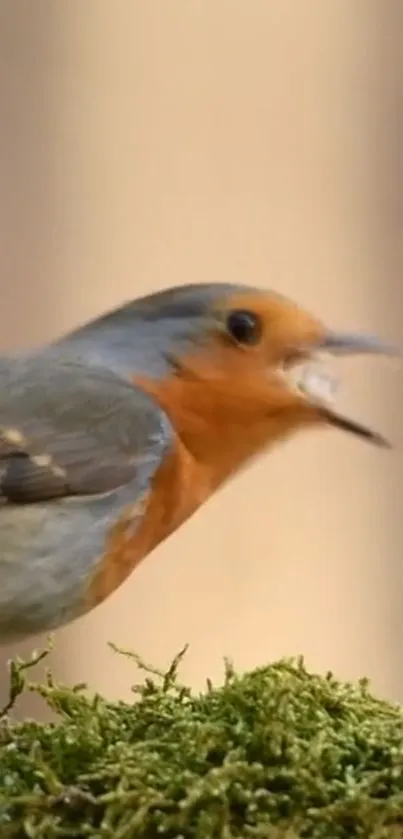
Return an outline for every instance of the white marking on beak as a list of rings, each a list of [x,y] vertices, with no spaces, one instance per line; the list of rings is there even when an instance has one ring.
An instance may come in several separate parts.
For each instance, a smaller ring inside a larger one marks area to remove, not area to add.
[[[332,375],[318,364],[313,364],[303,367],[302,374],[298,384],[299,390],[307,396],[311,400],[329,405],[334,405],[335,398],[339,383],[336,377]]]
[[[283,370],[282,374],[288,386],[301,395],[313,402],[330,406],[334,405],[335,397],[339,383],[337,377],[329,373],[328,369],[319,362],[313,362],[297,365],[289,369]]]

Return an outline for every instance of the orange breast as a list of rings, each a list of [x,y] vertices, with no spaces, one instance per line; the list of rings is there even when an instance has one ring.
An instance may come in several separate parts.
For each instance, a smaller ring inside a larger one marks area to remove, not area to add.
[[[126,510],[111,532],[107,549],[87,592],[86,609],[92,608],[109,596],[153,549],[183,523],[221,485],[264,446],[286,436],[297,423],[311,422],[300,399],[291,413],[283,410],[288,401],[296,400],[274,381],[270,392],[265,372],[251,370],[236,357],[224,375],[217,375],[218,359],[207,362],[189,361],[188,370],[181,375],[157,381],[144,378],[136,378],[135,383],[152,395],[169,417],[176,433],[173,448],[160,467],[149,493]]]
[[[114,590],[120,586],[140,562],[161,542],[180,526],[208,497],[211,493],[205,472],[183,445],[180,440],[176,438],[174,448],[161,466],[157,473],[151,490],[135,504],[127,508],[110,533],[107,550],[99,565],[86,596],[85,611],[89,611],[108,597]]]

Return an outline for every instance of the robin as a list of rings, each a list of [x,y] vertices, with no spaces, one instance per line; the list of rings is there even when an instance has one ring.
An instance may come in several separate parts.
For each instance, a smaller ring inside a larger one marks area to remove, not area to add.
[[[393,353],[393,349],[372,336],[333,333],[294,303],[277,294],[245,286],[226,284],[201,284],[174,288],[135,300],[87,324],[50,345],[23,356],[0,358],[0,641],[10,641],[57,628],[88,612],[107,598],[156,547],[187,520],[218,488],[262,451],[304,428],[327,426],[342,429],[378,445],[387,446],[387,440],[370,429],[334,410],[331,380],[308,368],[320,353]]]

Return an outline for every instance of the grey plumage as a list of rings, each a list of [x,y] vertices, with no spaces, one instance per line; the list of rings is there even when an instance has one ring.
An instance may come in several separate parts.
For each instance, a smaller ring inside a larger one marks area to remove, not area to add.
[[[9,640],[52,628],[80,614],[86,585],[104,554],[110,529],[127,505],[134,505],[149,491],[152,479],[170,443],[172,432],[168,419],[148,395],[115,375],[111,371],[69,360],[33,357],[28,359],[0,360],[0,637]],[[47,465],[41,466],[44,457],[51,459]],[[55,477],[61,480],[55,491]]]
[[[217,326],[217,319],[212,313],[212,304],[225,303],[226,298],[246,292],[262,293],[258,289],[229,283],[196,284],[172,288],[129,302],[69,333],[47,348],[46,352],[54,355],[59,352],[76,356],[92,362],[104,364],[124,376],[133,375],[133,371],[161,378],[171,372],[170,354],[184,356],[208,340],[209,330]]]
[[[37,500],[46,500],[46,472],[54,476],[59,472],[60,484],[64,485],[64,494],[88,494],[115,489],[129,482],[137,472],[150,449],[159,443],[163,426],[167,427],[167,421],[152,398],[107,369],[87,365],[78,361],[34,357],[12,362],[0,361],[0,500],[7,500],[7,493],[4,488],[9,466],[18,462],[20,471],[23,476],[25,458],[38,465],[38,480],[42,470],[44,476],[42,496],[39,486]],[[11,445],[14,430],[22,438]],[[52,459],[47,470],[45,460],[47,456]],[[30,467],[31,480],[35,477]]]

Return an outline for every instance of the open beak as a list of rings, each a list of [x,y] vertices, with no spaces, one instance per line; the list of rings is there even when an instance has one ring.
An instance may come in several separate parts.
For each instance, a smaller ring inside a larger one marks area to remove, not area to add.
[[[326,375],[321,374],[314,368],[307,366],[298,382],[298,390],[304,394],[328,423],[342,430],[350,432],[375,445],[386,448],[391,448],[390,442],[372,429],[340,414],[333,408],[333,399],[335,388],[335,380]],[[365,354],[382,355],[394,357],[400,355],[397,349],[385,343],[375,336],[355,334],[327,332],[321,342],[316,345],[313,353],[311,348],[307,356],[313,361],[317,352],[329,354],[336,356]]]

